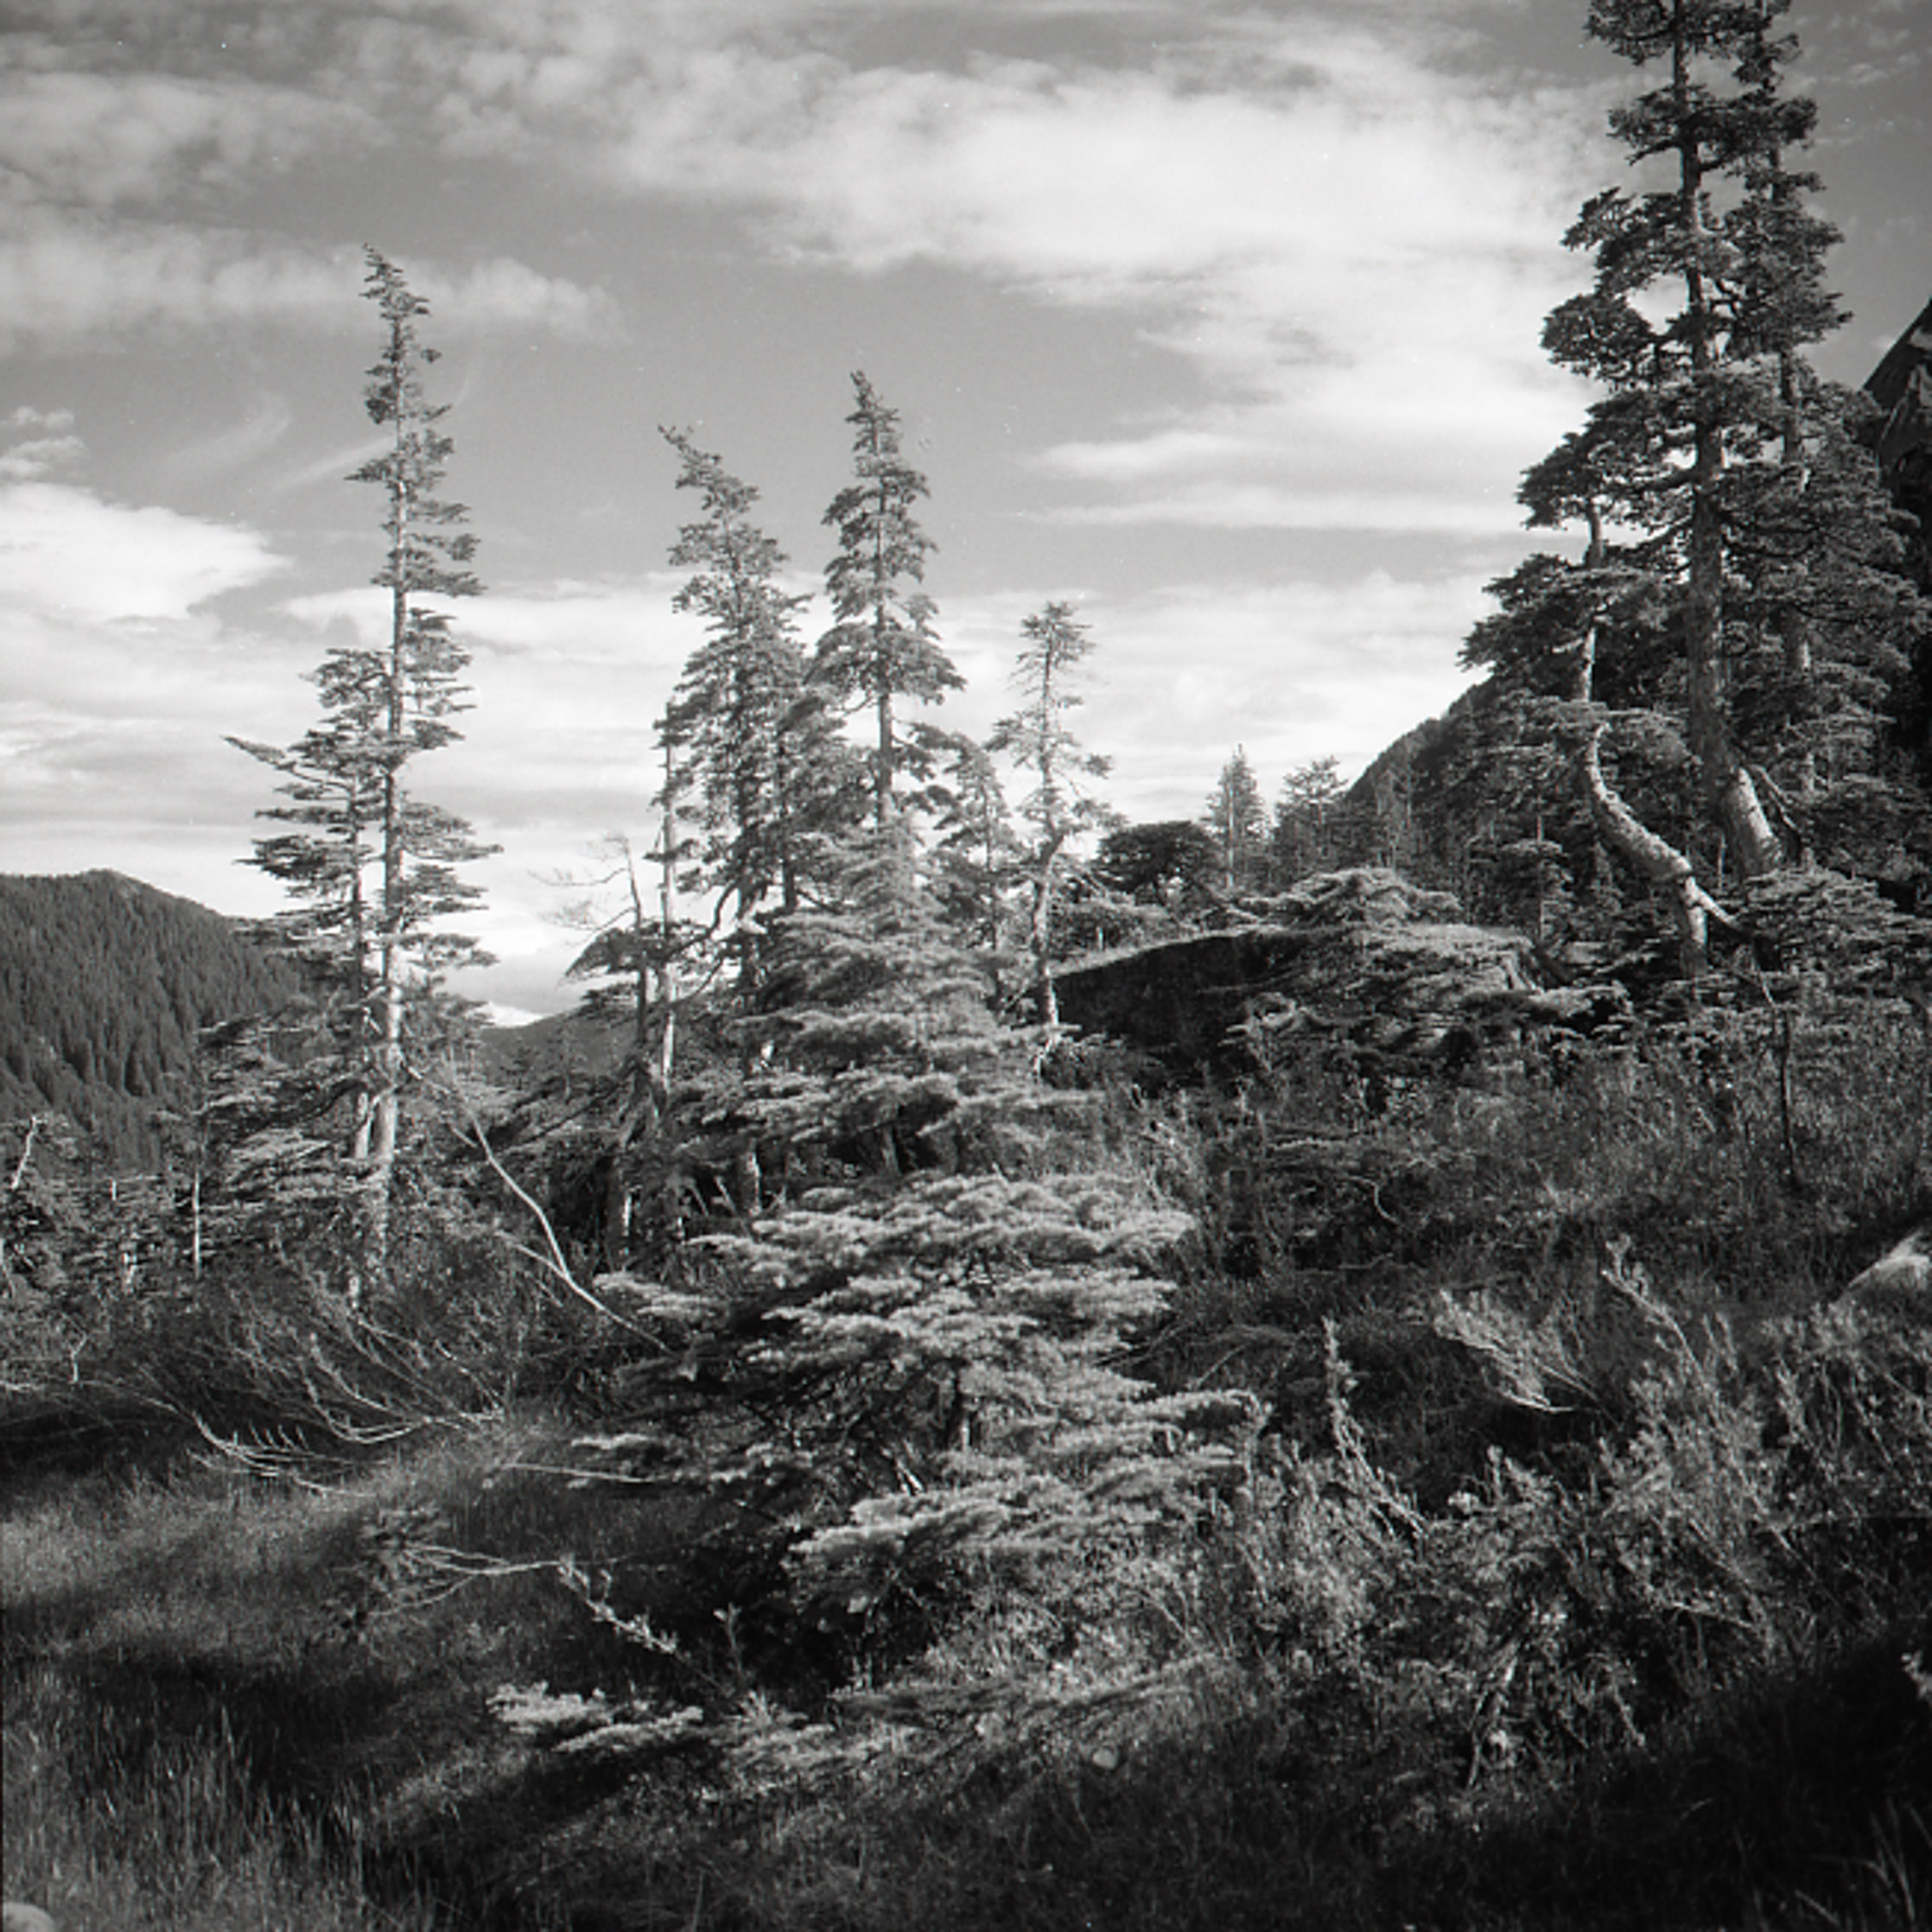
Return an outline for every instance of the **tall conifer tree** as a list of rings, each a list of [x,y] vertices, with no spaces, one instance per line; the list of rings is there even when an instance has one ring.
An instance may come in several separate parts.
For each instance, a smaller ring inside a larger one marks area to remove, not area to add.
[[[676,608],[703,618],[708,639],[688,658],[665,719],[681,780],[690,786],[703,836],[700,855],[702,875],[731,906],[730,926],[744,996],[753,999],[760,975],[759,914],[796,911],[818,861],[817,842],[838,820],[842,796],[850,790],[853,759],[818,691],[810,687],[796,614],[807,599],[782,588],[785,552],[751,518],[759,493],[681,432],[665,430],[665,438],[682,460],[677,487],[698,493],[702,513],[681,528],[670,562],[693,573],[673,599]]]
[[[1660,69],[1659,85],[1611,112],[1611,130],[1657,184],[1636,194],[1609,188],[1586,204],[1566,243],[1594,257],[1594,287],[1552,312],[1543,338],[1553,360],[1601,386],[1585,427],[1527,473],[1521,493],[1534,527],[1585,526],[1588,543],[1580,562],[1535,556],[1496,587],[1503,610],[1472,632],[1465,658],[1554,698],[1675,712],[1694,767],[1702,833],[1680,850],[1645,824],[1605,775],[1599,753],[1611,720],[1580,720],[1579,771],[1602,836],[1675,902],[1683,963],[1701,964],[1706,918],[1719,909],[1703,881],[1718,838],[1728,868],[1746,880],[1764,877],[1808,849],[1821,744],[1830,738],[1840,772],[1868,755],[1876,677],[1891,658],[1897,598],[1882,568],[1893,536],[1874,473],[1846,437],[1845,397],[1813,376],[1803,353],[1844,319],[1822,283],[1823,258],[1836,233],[1804,206],[1816,178],[1789,166],[1813,131],[1814,104],[1781,91],[1796,41],[1773,31],[1789,0],[1593,0],[1588,33],[1637,67]]]
[[[932,628],[937,608],[923,588],[926,558],[935,547],[913,514],[918,503],[930,493],[927,479],[903,460],[899,413],[884,404],[862,372],[852,376],[857,404],[848,421],[855,427],[854,480],[834,499],[823,520],[839,532],[839,550],[824,571],[836,621],[817,644],[816,673],[841,698],[872,710],[875,725],[872,782],[874,824],[883,828],[893,812],[896,775],[904,768],[924,777],[931,759],[918,734],[902,731],[897,709],[905,699],[933,704],[964,683]]]
[[[365,410],[388,435],[387,447],[351,476],[383,490],[385,557],[372,581],[391,594],[386,639],[377,647],[335,646],[315,674],[325,717],[289,747],[230,740],[284,775],[283,804],[264,813],[296,829],[257,842],[252,863],[283,882],[302,905],[279,923],[290,944],[320,967],[343,996],[338,1040],[357,1101],[349,1153],[368,1166],[372,1230],[378,1252],[385,1238],[405,1080],[405,1013],[414,986],[431,987],[452,967],[486,961],[472,940],[442,930],[442,919],[473,907],[481,894],[456,869],[495,848],[479,844],[467,821],[410,794],[404,772],[412,759],[460,737],[453,718],[468,706],[462,676],[469,659],[445,611],[422,601],[473,596],[481,587],[468,568],[477,540],[462,528],[467,507],[437,495],[453,444],[439,426],[448,408],[427,401],[423,374],[439,353],[420,341],[416,323],[429,310],[393,264],[371,248],[365,296],[377,304],[384,327],[383,354],[368,372]]]
[[[1066,847],[1083,832],[1104,824],[1109,816],[1103,804],[1084,791],[1082,780],[1106,776],[1112,761],[1084,750],[1065,721],[1066,712],[1084,702],[1076,688],[1081,665],[1093,649],[1088,628],[1075,619],[1071,604],[1053,601],[1022,622],[1023,642],[1012,681],[1022,697],[1021,709],[998,721],[988,741],[990,750],[1005,754],[1033,781],[1018,810],[1036,833],[1026,865],[1029,878],[1029,942],[1036,1014],[1042,1025],[1057,1026],[1058,1017],[1051,969],[1054,925]]]
[[[1268,857],[1268,817],[1265,800],[1244,749],[1239,746],[1224,765],[1205,808],[1204,822],[1220,852],[1223,885],[1230,894],[1254,889],[1262,882]]]

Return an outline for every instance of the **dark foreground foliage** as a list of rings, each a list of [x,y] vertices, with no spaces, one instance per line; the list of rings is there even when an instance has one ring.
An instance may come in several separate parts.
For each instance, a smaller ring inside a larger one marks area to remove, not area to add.
[[[1465,1085],[1368,1090],[1329,1049],[1278,1055],[1236,1090],[1149,1106],[1090,1063],[1079,1143],[1149,1211],[1193,1218],[1106,1364],[1161,1401],[1244,1391],[1267,1414],[1187,1492],[1138,1515],[1097,1465],[1090,1535],[1055,1515],[1073,1490],[1035,1497],[1053,1539],[963,1536],[844,1601],[827,1598],[829,1509],[769,1467],[754,1481],[740,1410],[705,1486],[703,1413],[680,1414],[677,1457],[644,1453],[664,1360],[641,1300],[596,1312],[480,1233],[422,1248],[420,1287],[352,1311],[293,1264],[241,1325],[131,1314],[82,1352],[12,1357],[5,1562],[6,1884],[85,1926],[1173,1927],[1907,1928],[1932,1903],[1932,1328],[1924,1301],[1837,1292],[1923,1206],[1928,1045],[1911,1007],[1813,991],[1782,1022],[1712,1001],[1637,1041]],[[1016,1477],[1006,1465],[946,1478],[962,1509]],[[805,1365],[845,1395],[822,1326]],[[88,1475],[48,1450],[85,1426]]]

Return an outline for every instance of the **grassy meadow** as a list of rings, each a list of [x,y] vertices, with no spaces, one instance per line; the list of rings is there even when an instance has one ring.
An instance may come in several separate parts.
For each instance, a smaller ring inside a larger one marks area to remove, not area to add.
[[[1197,1226],[1172,1263],[1166,1316],[1134,1340],[1134,1370],[1164,1389],[1241,1388],[1267,1406],[1240,1476],[1185,1535],[1038,1555],[1023,1574],[963,1564],[861,1626],[809,1614],[747,1561],[740,1504],[624,1470],[610,1445],[635,1426],[621,1346],[571,1376],[520,1335],[494,1391],[470,1351],[451,1400],[381,1439],[327,1442],[296,1426],[196,1429],[48,1379],[11,1401],[3,1515],[6,1891],[79,1929],[782,1928],[1319,1928],[1335,1932],[1902,1932],[1932,1922],[1932,1321],[1923,1306],[1871,1306],[1837,1293],[1923,1206],[1930,1054],[1909,1009],[1812,1003],[1787,1036],[1734,1018],[1710,1035],[1370,1096],[1328,1060],[1285,1051],[1238,1091],[1115,1099],[1105,1144]]]

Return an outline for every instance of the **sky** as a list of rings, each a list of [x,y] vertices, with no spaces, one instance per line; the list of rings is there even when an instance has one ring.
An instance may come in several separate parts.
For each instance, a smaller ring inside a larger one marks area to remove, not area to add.
[[[661,429],[685,430],[754,486],[801,593],[818,591],[835,543],[823,512],[849,476],[854,371],[902,415],[906,457],[925,473],[938,632],[968,683],[932,719],[980,736],[1007,709],[1021,620],[1052,600],[1071,603],[1094,639],[1081,736],[1115,761],[1107,801],[1134,820],[1196,816],[1237,746],[1271,798],[1290,768],[1332,755],[1347,776],[1464,688],[1456,656],[1490,582],[1533,547],[1514,495],[1522,473],[1580,423],[1590,393],[1541,357],[1541,320],[1589,275],[1560,238],[1588,194],[1635,181],[1605,120],[1647,77],[1584,36],[1585,0],[0,0],[0,872],[112,869],[240,916],[273,912],[279,888],[246,863],[276,779],[225,740],[289,743],[317,717],[310,671],[332,644],[380,634],[381,493],[346,478],[379,447],[361,404],[380,321],[363,294],[365,246],[379,248],[430,303],[431,399],[450,404],[448,493],[469,505],[486,594],[456,607],[473,691],[463,740],[412,766],[415,789],[502,849],[472,872],[488,903],[467,925],[499,962],[460,984],[508,1017],[561,1008],[580,935],[561,923],[611,831],[650,843],[653,724],[699,634],[666,556],[690,504]],[[1844,232],[1829,276],[1854,316],[1814,357],[1827,376],[1858,384],[1932,295],[1932,0],[1798,3],[1796,87],[1819,102],[1819,209]]]

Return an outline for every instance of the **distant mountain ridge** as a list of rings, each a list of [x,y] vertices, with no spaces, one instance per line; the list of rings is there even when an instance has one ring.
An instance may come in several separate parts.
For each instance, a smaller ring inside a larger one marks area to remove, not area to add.
[[[232,919],[114,871],[67,875],[0,875],[0,1122],[18,1122],[36,1115],[61,1115],[84,1130],[105,1161],[124,1173],[151,1166],[158,1150],[156,1116],[164,1107],[186,1100],[198,1033],[219,1020],[274,1009],[298,995],[302,983],[295,967],[252,944]]]

